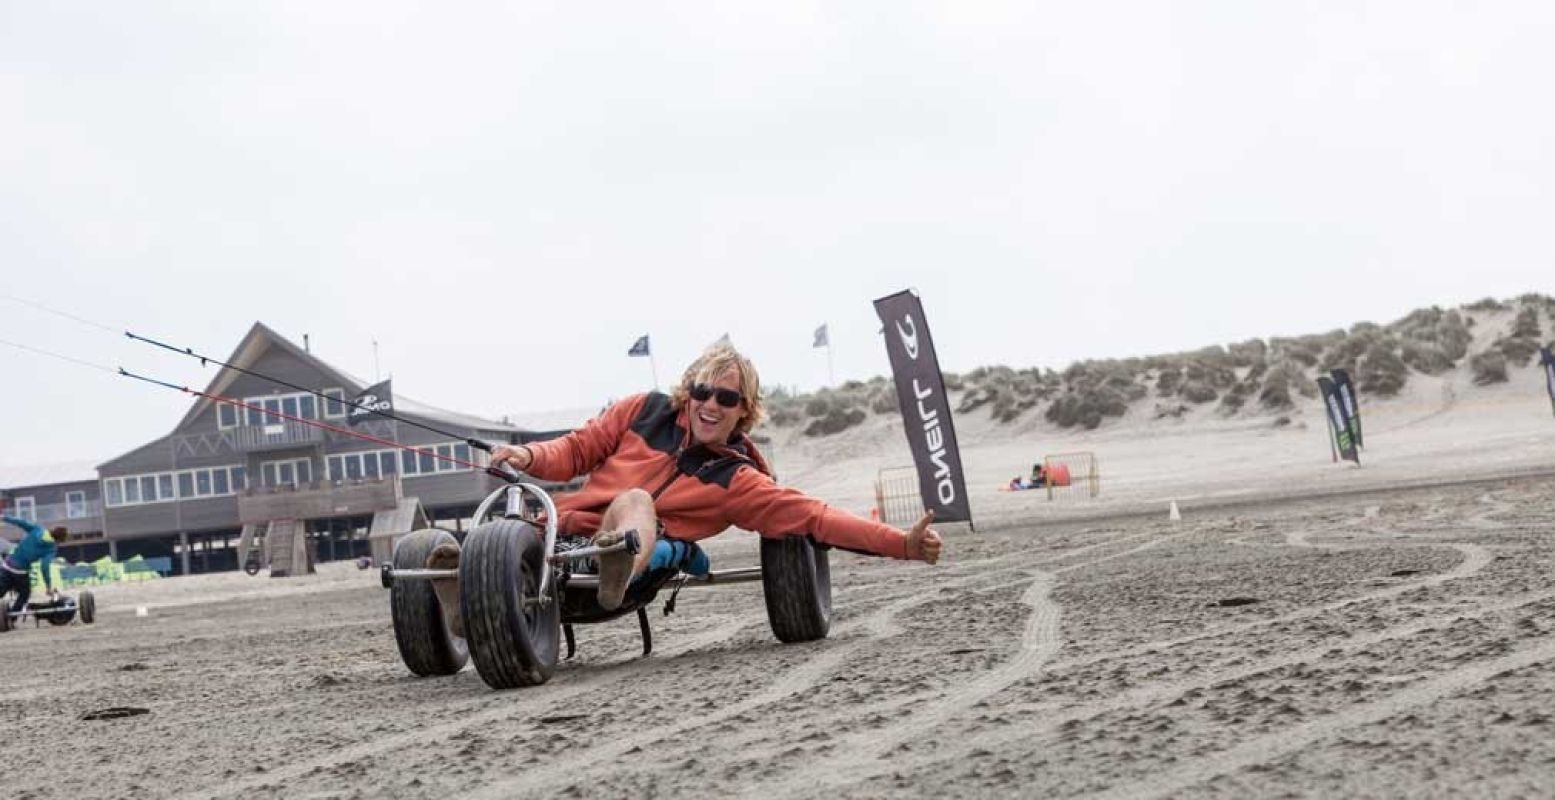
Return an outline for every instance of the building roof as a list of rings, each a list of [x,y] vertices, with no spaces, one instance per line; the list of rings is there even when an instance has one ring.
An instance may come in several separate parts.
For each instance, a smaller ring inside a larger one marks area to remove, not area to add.
[[[317,368],[346,390],[349,399],[373,383],[359,378],[330,365],[285,338],[261,322],[256,322],[226,361],[239,369],[250,369],[270,347],[279,347],[294,357]],[[396,416],[412,417],[429,422],[489,431],[516,433],[522,430],[510,424],[431,406],[414,400],[397,391],[393,394]],[[208,394],[221,395],[242,373],[237,370],[223,367],[204,391]],[[198,416],[214,401],[200,396],[177,427],[182,427]]]
[[[529,412],[507,415],[506,419],[513,425],[523,430],[538,432],[546,432],[562,430],[574,430],[581,427],[587,422],[602,413],[603,407],[581,407],[540,412]]]
[[[10,466],[0,466],[0,490],[9,490],[85,482],[95,482],[98,477],[94,460],[49,463],[45,464]]]

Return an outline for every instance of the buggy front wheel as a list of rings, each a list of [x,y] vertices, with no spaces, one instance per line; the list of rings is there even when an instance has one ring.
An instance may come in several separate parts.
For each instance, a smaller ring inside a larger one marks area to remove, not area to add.
[[[556,580],[549,581],[546,597],[538,595],[541,577],[547,569],[542,536],[534,526],[517,519],[499,519],[478,526],[467,535],[459,564],[461,607],[472,658],[482,679],[495,690],[542,684],[550,678],[558,661],[560,632],[560,605]]]

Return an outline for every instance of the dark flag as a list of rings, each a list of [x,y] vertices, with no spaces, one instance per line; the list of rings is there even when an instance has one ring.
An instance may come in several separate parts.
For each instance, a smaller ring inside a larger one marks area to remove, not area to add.
[[[823,324],[814,331],[814,339],[812,348],[829,347],[829,334],[827,324]]]
[[[632,357],[647,356],[651,356],[649,340],[649,336],[645,334],[637,339],[628,351],[627,355]]]
[[[1348,427],[1347,422],[1335,384],[1328,376],[1322,376],[1317,379],[1330,428],[1337,446],[1337,457],[1350,460],[1359,465],[1359,459],[1354,440]]]
[[[347,422],[353,426],[381,417],[377,412],[393,413],[391,381],[387,380],[368,387],[355,397],[347,411]]]
[[[1359,410],[1358,397],[1353,383],[1346,369],[1338,368],[1331,372],[1336,391],[1346,418],[1347,427],[1357,447],[1364,449],[1364,441]]]
[[[900,406],[918,474],[921,495],[925,508],[933,510],[938,522],[971,522],[970,508],[965,487],[965,478],[941,371],[919,298],[908,290],[873,301],[883,325],[888,354],[892,367]]]
[[[1552,406],[1552,411],[1555,411],[1555,353],[1550,346],[1546,346],[1541,349],[1541,365],[1544,366],[1547,385],[1547,389],[1551,398]]]

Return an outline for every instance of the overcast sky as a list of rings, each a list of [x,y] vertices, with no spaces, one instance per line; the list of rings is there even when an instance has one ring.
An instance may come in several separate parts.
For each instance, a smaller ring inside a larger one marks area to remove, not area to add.
[[[827,351],[810,347],[814,328],[829,323],[838,380],[889,373],[871,300],[910,286],[919,290],[946,371],[996,363],[1060,367],[1078,358],[1149,354],[1394,318],[1415,307],[1555,289],[1555,103],[1555,5],[1547,2],[845,3],[46,3],[0,0],[0,293],[224,357],[257,319],[360,377],[392,372],[398,394],[488,417],[599,404],[650,385],[650,362],[624,356],[636,336],[650,333],[661,385],[722,333],[755,359],[765,381],[809,389],[828,382]],[[0,345],[0,464],[108,458],[169,432],[189,399],[79,365]],[[214,371],[0,296],[0,339],[203,387]]]

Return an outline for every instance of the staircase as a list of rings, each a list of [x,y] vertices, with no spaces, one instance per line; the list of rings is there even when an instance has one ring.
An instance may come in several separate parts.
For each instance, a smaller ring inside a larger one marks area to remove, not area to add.
[[[266,560],[269,564],[271,578],[315,573],[313,561],[310,557],[304,523],[300,520],[273,520],[268,523],[268,530],[265,535]]]

